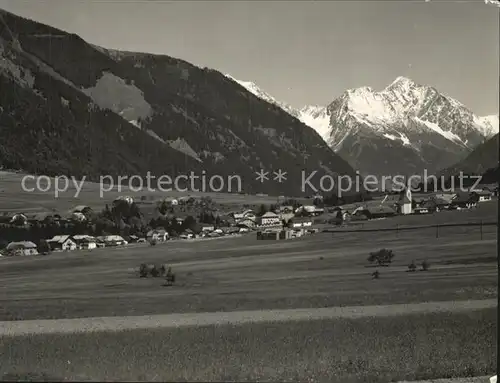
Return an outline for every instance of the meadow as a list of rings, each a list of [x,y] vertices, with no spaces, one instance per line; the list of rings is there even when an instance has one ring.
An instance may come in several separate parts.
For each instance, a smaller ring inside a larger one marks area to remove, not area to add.
[[[498,222],[498,205],[495,201],[483,203],[475,210],[453,211],[430,215],[402,217],[366,222],[364,227],[425,226],[429,228],[388,232],[322,233],[286,241],[257,241],[255,234],[204,241],[172,241],[152,247],[146,244],[64,253],[53,253],[47,256],[0,258],[0,321],[191,313],[304,308],[312,310],[329,307],[413,304],[436,302],[463,308],[465,301],[498,299],[497,226],[469,226],[440,228],[438,237],[432,225],[445,223]],[[260,380],[338,382],[376,382],[466,376],[490,375],[496,370],[496,307],[468,311],[450,310],[446,312],[402,313],[385,317],[369,315],[363,317],[149,329],[94,333],[2,336],[0,342],[0,376],[12,377],[45,375],[46,379],[186,381],[209,380]],[[176,275],[176,285],[164,288],[161,278],[138,278],[137,269],[142,262],[169,264]],[[374,267],[367,262],[369,252],[389,247],[396,255],[389,267]],[[419,264],[424,260],[430,263],[430,271],[407,272],[407,265],[413,261]],[[375,269],[380,270],[380,280],[371,279]]]
[[[1,356],[0,375],[21,378],[43,374],[47,379],[89,381],[268,381],[321,382],[368,382],[372,383],[447,377],[489,375],[496,367],[496,308],[466,313],[410,315],[382,318],[341,319],[337,320],[215,326],[64,335],[40,335],[3,338],[0,347]]]

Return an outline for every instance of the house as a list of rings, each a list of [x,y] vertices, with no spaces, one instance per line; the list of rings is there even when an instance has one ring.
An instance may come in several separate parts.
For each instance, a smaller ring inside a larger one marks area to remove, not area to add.
[[[255,221],[257,217],[254,211],[249,209],[247,210],[246,210],[241,213],[232,213],[233,218],[237,221],[241,220],[248,219]]]
[[[192,230],[188,228],[180,235],[180,238],[185,239],[191,239],[195,237],[195,235],[193,231]]]
[[[154,241],[163,242],[167,241],[169,237],[168,232],[164,229],[160,229],[158,228],[154,230],[150,230],[147,234],[146,237],[149,242]]]
[[[311,218],[305,217],[294,217],[288,222],[288,226],[291,228],[299,228],[308,227],[312,226],[313,222]]]
[[[426,207],[421,206],[413,209],[413,213],[416,214],[428,214],[430,212],[428,208]]]
[[[353,212],[353,216],[362,217],[364,216],[368,219],[374,219],[385,218],[394,216],[398,213],[389,206],[382,205],[380,206],[372,206],[363,208],[363,207],[357,209]]]
[[[21,213],[17,213],[10,216],[10,218],[9,223],[15,225],[23,226],[28,224],[28,219],[26,215]]]
[[[201,231],[204,232],[213,232],[215,230],[215,226],[214,225],[206,224],[201,224]]]
[[[91,214],[93,212],[92,208],[86,205],[78,205],[71,209],[71,213],[80,213],[86,216],[89,214]]]
[[[450,205],[453,199],[457,197],[457,193],[437,193],[433,199],[445,201]]]
[[[36,255],[38,254],[37,247],[33,242],[29,241],[21,241],[19,242],[12,242],[7,245],[6,250],[8,252],[14,256]]]
[[[242,219],[244,220],[237,221],[235,225],[236,226],[240,228],[244,228],[249,229],[255,227],[256,225],[255,221],[250,219]]]
[[[76,249],[77,248],[77,244],[72,238],[70,235],[57,235],[47,241],[52,251],[71,251]]]
[[[83,222],[87,220],[87,218],[84,213],[78,212],[73,212],[72,214],[71,212],[70,220],[78,222]]]
[[[100,238],[105,244],[106,247],[110,246],[114,246],[127,245],[128,243],[124,238],[118,235],[108,235]]]
[[[97,248],[97,242],[96,238],[93,237],[88,235],[73,235],[72,238],[76,244],[79,249],[86,249],[91,250]]]
[[[314,215],[317,209],[318,208],[314,205],[302,205],[295,210],[295,214],[298,215],[298,214],[309,215]]]
[[[398,201],[396,204],[396,208],[399,214],[407,215],[408,214],[412,214],[412,196],[411,191],[409,187],[406,187],[401,193]]]
[[[266,212],[265,214],[260,217],[259,218],[259,224],[262,226],[273,226],[282,225],[282,222],[280,218],[276,213],[270,212]]]
[[[442,210],[446,210],[450,208],[451,201],[446,200],[438,197],[431,197],[431,198],[421,204],[420,207],[428,209],[430,213],[434,212],[438,212]]]
[[[478,198],[478,202],[482,202],[491,201],[492,197],[492,193],[490,191],[486,190],[482,189],[484,190],[481,190],[473,193],[476,194]]]
[[[463,192],[459,192],[452,201],[450,205],[450,209],[469,209],[477,206],[477,203],[479,199],[479,197],[477,194],[473,193]]]

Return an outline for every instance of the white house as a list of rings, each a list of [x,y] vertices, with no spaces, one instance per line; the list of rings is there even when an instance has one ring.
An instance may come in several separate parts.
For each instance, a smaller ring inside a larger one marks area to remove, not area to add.
[[[77,249],[77,244],[72,238],[70,235],[57,235],[47,241],[51,249],[52,250],[71,251]]]
[[[107,245],[105,246],[112,246],[127,245],[128,243],[124,238],[118,235],[108,235],[102,237],[103,242]]]
[[[74,235],[72,238],[77,245],[79,249],[87,249],[89,250],[97,248],[97,241],[94,237],[87,235]]]
[[[266,212],[265,214],[260,217],[260,225],[263,226],[274,226],[279,225],[281,224],[281,220],[279,216],[275,213],[271,212]]]
[[[21,241],[19,242],[12,242],[7,245],[6,250],[13,254],[11,255],[17,256],[32,255],[36,255],[38,254],[37,247],[33,242],[27,241]]]
[[[292,219],[291,220],[291,227],[295,229],[296,228],[301,228],[308,227],[312,226],[312,222],[313,223],[311,219],[300,217],[296,217]]]
[[[147,233],[147,240],[150,241],[154,241],[163,242],[168,240],[168,233],[166,230],[162,229],[152,230]]]
[[[476,193],[478,197],[478,202],[480,202],[491,201],[492,197],[492,193],[490,191],[484,190],[483,190],[476,192]]]

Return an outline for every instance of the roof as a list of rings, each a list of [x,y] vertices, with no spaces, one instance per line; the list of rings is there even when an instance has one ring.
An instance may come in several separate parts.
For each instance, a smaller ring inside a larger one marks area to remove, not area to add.
[[[487,190],[479,190],[481,191],[476,191],[475,193],[480,196],[491,196],[491,191]]]
[[[101,238],[105,241],[124,241],[123,237],[122,237],[118,235],[108,235]]]
[[[57,235],[55,236],[47,241],[48,242],[59,243],[63,244],[66,240],[71,239],[71,236],[69,235]]]
[[[88,235],[76,235],[72,236],[73,239],[78,240],[94,240],[96,239],[92,236]]]
[[[263,217],[261,218],[276,218],[279,216],[276,213],[272,212],[267,212],[261,216]]]
[[[38,247],[33,242],[29,241],[20,241],[18,242],[12,242],[7,245],[7,250],[10,250],[22,248],[26,249],[28,248],[32,248],[36,249]]]
[[[372,206],[365,209],[362,209],[362,211],[367,211],[371,214],[391,214],[396,213],[394,209],[388,206],[387,206],[381,205],[383,206]]]
[[[81,212],[86,209],[92,209],[89,206],[85,205],[78,205],[76,206],[70,211],[75,212]]]

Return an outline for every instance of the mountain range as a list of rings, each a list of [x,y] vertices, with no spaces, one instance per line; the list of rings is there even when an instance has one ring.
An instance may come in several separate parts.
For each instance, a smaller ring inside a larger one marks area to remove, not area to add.
[[[397,77],[389,86],[378,92],[368,87],[347,90],[339,97],[326,106],[309,106],[297,109],[275,99],[252,82],[239,81],[239,83],[257,96],[276,105],[317,131],[330,147],[363,174],[383,175],[388,174],[422,174],[425,168],[428,173],[436,173],[461,161],[475,148],[498,132],[499,128],[498,116],[479,117],[457,100],[441,93],[433,87],[418,84],[406,77]]]
[[[98,180],[100,175],[168,175],[172,177],[189,174],[225,177],[238,175],[242,181],[242,192],[301,195],[312,190],[302,191],[302,175],[316,171],[316,182],[322,175],[355,174],[354,169],[328,146],[318,133],[281,108],[262,100],[244,87],[216,70],[198,67],[185,61],[168,56],[106,49],[88,43],[78,36],[0,10],[0,157],[0,164],[3,168],[16,169],[35,174],[85,176],[89,180]],[[274,181],[272,171],[287,171],[286,180]],[[258,181],[255,173],[262,169],[268,172],[269,180]],[[237,181],[230,190],[226,184],[221,191],[237,191]],[[218,191],[220,186],[220,179],[208,191]]]

